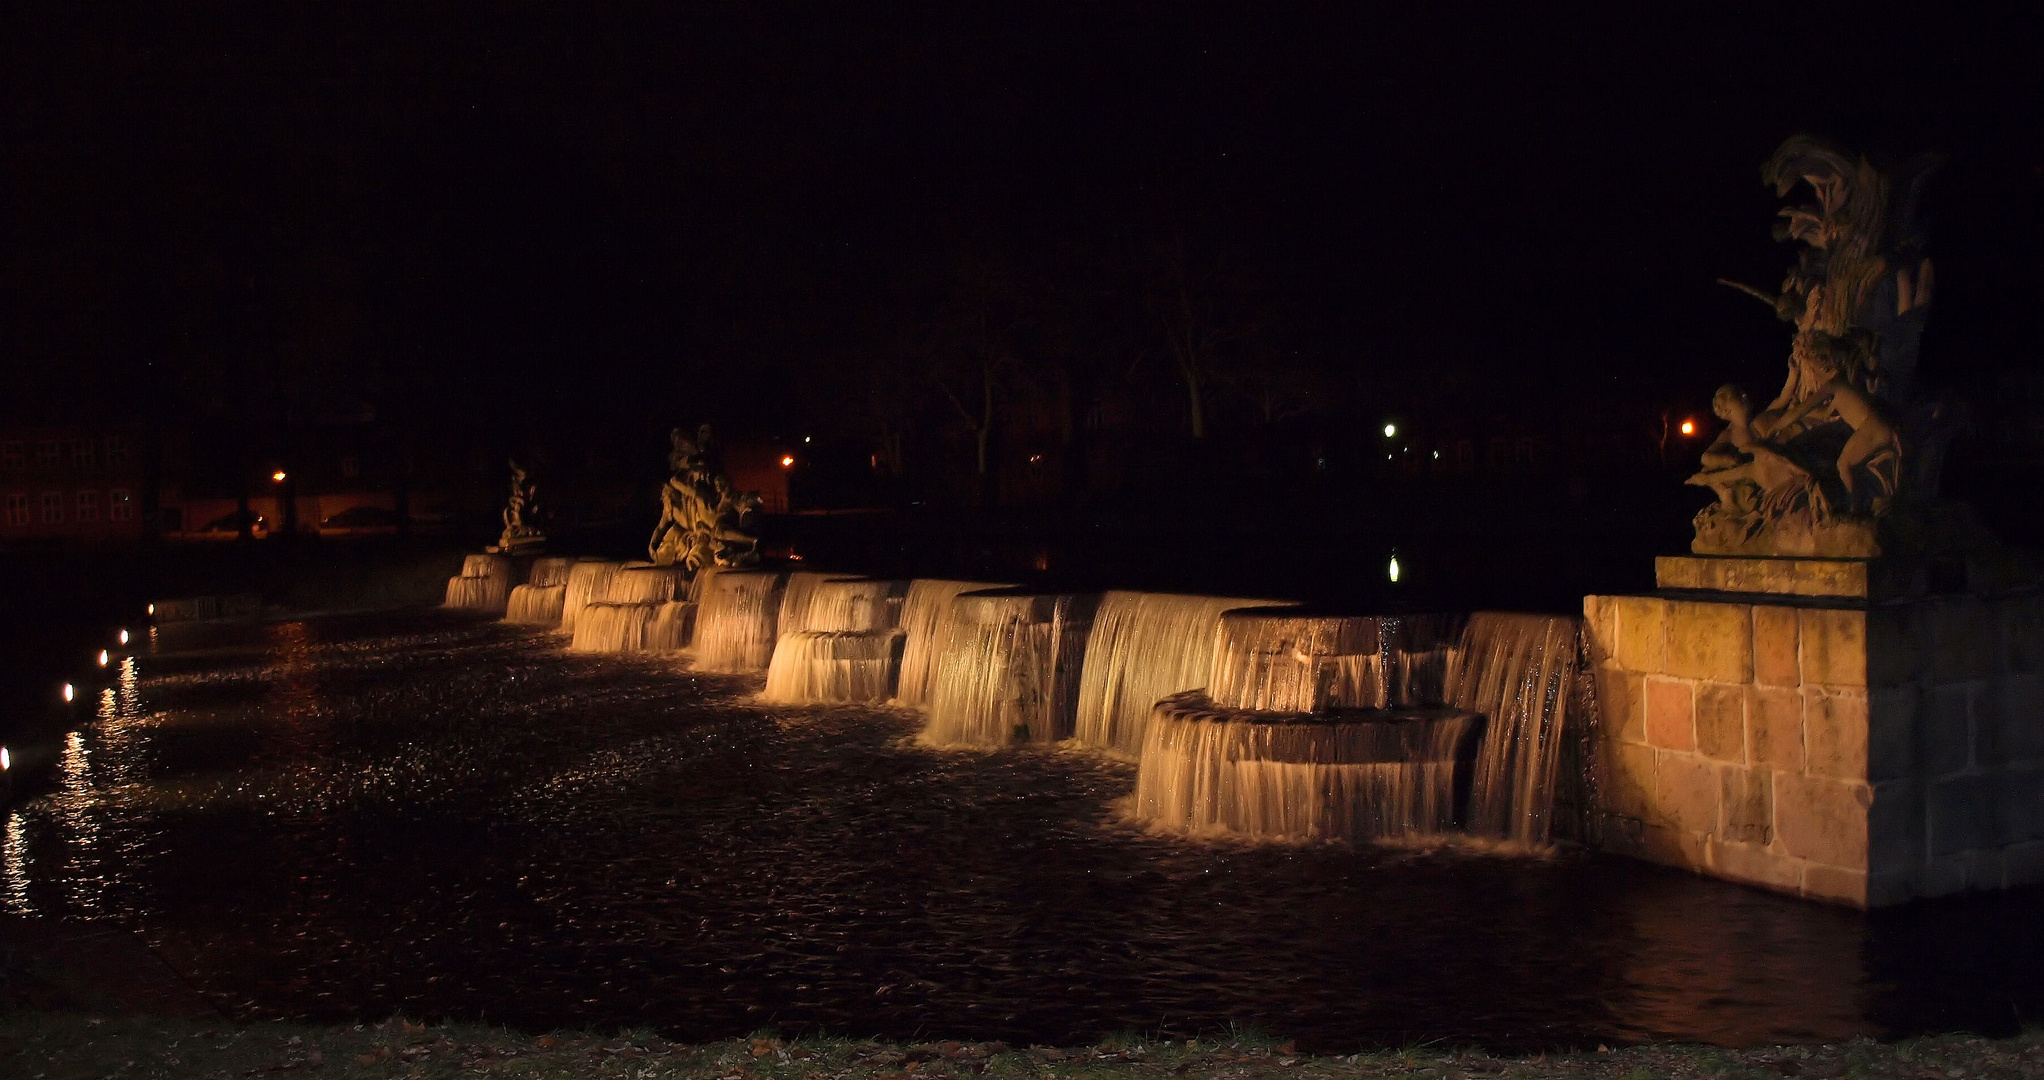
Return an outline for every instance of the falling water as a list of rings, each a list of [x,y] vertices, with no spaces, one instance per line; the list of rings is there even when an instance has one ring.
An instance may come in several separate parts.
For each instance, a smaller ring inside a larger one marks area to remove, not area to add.
[[[872,578],[838,578],[823,584],[814,592],[801,629],[823,631],[877,631],[898,629],[907,582]]]
[[[1379,617],[1290,614],[1285,610],[1238,609],[1222,615],[1217,626],[1211,676],[1206,685],[1207,696],[1220,708],[1317,713],[1330,706],[1375,707],[1384,703]]]
[[[648,635],[657,618],[682,588],[684,569],[646,565],[626,565],[610,575],[579,613],[570,646],[571,651],[616,653],[651,651],[657,643]]]
[[[1438,705],[1444,701],[1445,667],[1459,633],[1458,620],[1432,615],[1355,616],[1310,614],[1283,609],[1238,609],[1222,615],[1217,629],[1212,674],[1206,687],[1210,699],[1223,707],[1313,712],[1326,708],[1388,708]]]
[[[662,604],[686,594],[687,572],[679,567],[664,567],[647,564],[626,564],[610,577],[599,594],[592,596],[592,602],[643,604]]]
[[[891,698],[902,640],[899,630],[859,631],[827,631],[805,630],[780,636],[769,665],[762,701],[793,704],[832,703],[881,703]]]
[[[598,601],[586,605],[579,617],[568,649],[579,652],[624,653],[644,651],[646,627],[654,612],[653,606],[637,604],[612,604]]]
[[[777,623],[777,634],[781,636],[811,628],[806,619],[814,594],[823,583],[844,575],[828,572],[804,570],[789,572],[783,585]]]
[[[703,583],[697,598],[693,639],[694,666],[697,670],[723,672],[754,672],[767,668],[774,649],[783,575],[772,571],[722,570]]]
[[[1537,845],[1548,840],[1552,829],[1556,774],[1575,690],[1580,628],[1576,618],[1488,612],[1471,616],[1447,676],[1449,703],[1489,717],[1488,733],[1476,764],[1468,818],[1469,831]]]
[[[777,642],[768,669],[762,700],[790,704],[880,702],[892,696],[901,653],[901,635],[896,629],[903,583],[878,579],[836,576],[799,572],[790,576],[781,601]]]
[[[962,593],[1013,587],[1004,584],[936,579],[917,579],[911,583],[899,617],[899,625],[905,636],[895,698],[899,704],[925,707],[929,702],[934,664],[949,638],[949,625],[953,614],[952,601]]]
[[[696,606],[692,601],[676,600],[658,605],[645,631],[645,648],[651,652],[673,652],[683,650],[690,644],[695,621]]]
[[[699,605],[714,579],[722,571],[720,567],[708,566],[698,570],[689,582],[687,600]]]
[[[1478,715],[1444,710],[1354,710],[1319,715],[1218,707],[1199,691],[1187,691],[1158,701],[1148,724],[1133,802],[1134,816],[1160,829],[1198,833],[1223,832],[1258,838],[1352,839],[1438,835],[1454,827],[1457,763],[1472,754],[1484,721]]]
[[[1387,685],[1390,705],[1413,706],[1440,703],[1447,701],[1447,679],[1460,654],[1459,645],[1435,644],[1430,647],[1399,650],[1392,659],[1392,673]]]
[[[466,555],[460,575],[448,579],[444,607],[492,612],[501,615],[505,612],[513,574],[513,561],[505,556],[486,554]]]
[[[945,639],[930,676],[928,718],[920,740],[933,745],[999,746],[1021,741],[1047,743],[1071,736],[1076,692],[1094,606],[1089,597],[981,591],[953,598]]]
[[[565,557],[541,557],[533,560],[527,578],[527,584],[542,587],[565,586],[576,560]]]
[[[1142,751],[1144,730],[1154,704],[1165,696],[1206,685],[1211,675],[1217,627],[1222,614],[1232,609],[1282,606],[1278,601],[1116,591],[1105,594],[1093,621],[1077,700],[1076,737],[1082,742],[1130,757]]]
[[[617,573],[623,564],[602,560],[580,560],[570,567],[565,587],[559,629],[573,633],[583,608],[602,591],[609,578]]]
[[[567,583],[575,560],[559,557],[534,559],[526,583],[513,588],[509,595],[504,621],[524,625],[554,626],[560,624]]]
[[[780,636],[807,631],[841,632],[894,630],[900,615],[902,583],[883,579],[804,572],[791,573],[781,601],[778,629]]]

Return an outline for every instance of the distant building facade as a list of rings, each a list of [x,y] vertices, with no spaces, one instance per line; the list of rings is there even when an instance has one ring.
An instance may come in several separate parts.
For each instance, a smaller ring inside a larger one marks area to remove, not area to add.
[[[57,540],[95,542],[133,540],[145,535],[144,496],[149,478],[138,431],[70,425],[0,427],[0,540]]]

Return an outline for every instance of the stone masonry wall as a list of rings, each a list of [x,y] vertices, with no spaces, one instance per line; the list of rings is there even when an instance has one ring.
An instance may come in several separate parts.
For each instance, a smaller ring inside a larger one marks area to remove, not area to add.
[[[1598,748],[1603,843],[1612,850],[1799,895],[1863,907],[2044,880],[2044,603],[2035,592],[1998,598],[1956,597],[1878,604],[1779,597],[1590,596],[1584,601],[1604,722]]]

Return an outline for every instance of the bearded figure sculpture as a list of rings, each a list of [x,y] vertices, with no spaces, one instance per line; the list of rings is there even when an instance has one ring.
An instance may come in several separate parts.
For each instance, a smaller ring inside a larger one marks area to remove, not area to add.
[[[1816,201],[1783,209],[1774,236],[1801,246],[1778,294],[1724,281],[1766,302],[1794,329],[1785,381],[1778,395],[1758,410],[1742,389],[1729,385],[1718,390],[1712,408],[1726,426],[1702,457],[1703,468],[1687,482],[1713,489],[1719,499],[1696,515],[1693,549],[1697,554],[1871,557],[1896,544],[1897,530],[1921,532],[1908,524],[1936,499],[1943,450],[1957,426],[1953,408],[1916,393],[1919,347],[1936,280],[1918,207],[1923,188],[1943,159],[1924,154],[1893,170],[1809,136],[1787,140],[1763,166],[1762,176],[1782,197],[1806,184]]]
[[[761,503],[757,494],[736,492],[722,468],[711,427],[705,423],[692,438],[680,428],[671,430],[670,475],[661,490],[661,516],[648,543],[649,558],[658,566],[682,565],[693,574],[707,567],[739,568],[758,564],[758,539],[753,530],[752,514]]]

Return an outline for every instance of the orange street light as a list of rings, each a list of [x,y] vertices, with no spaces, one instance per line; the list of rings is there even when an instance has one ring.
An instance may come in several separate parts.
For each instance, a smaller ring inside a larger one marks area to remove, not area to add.
[[[795,460],[792,455],[784,455],[780,460],[780,464],[785,468],[790,467],[794,464]]]
[[[273,482],[282,483],[288,477],[284,470],[279,469],[273,472],[271,478]]]
[[[1696,423],[1692,420],[1684,420],[1681,424],[1679,429],[1682,435],[1687,436],[1691,436],[1695,434],[1696,428]]]

